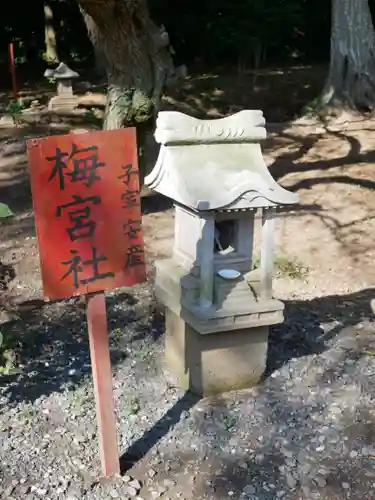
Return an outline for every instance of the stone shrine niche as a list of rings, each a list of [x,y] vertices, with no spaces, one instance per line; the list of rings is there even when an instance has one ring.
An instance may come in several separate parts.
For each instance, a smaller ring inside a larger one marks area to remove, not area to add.
[[[239,233],[239,221],[235,219],[226,219],[220,220],[218,217],[215,221],[214,236],[214,255],[226,255],[230,253],[238,253],[239,243],[238,239]]]

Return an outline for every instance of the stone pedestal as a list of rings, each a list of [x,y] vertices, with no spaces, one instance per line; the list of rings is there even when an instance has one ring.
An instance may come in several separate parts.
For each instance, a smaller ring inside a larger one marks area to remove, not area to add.
[[[204,397],[229,391],[251,387],[258,383],[265,371],[267,354],[269,327],[265,326],[236,330],[226,331],[203,335],[197,332],[176,314],[167,307],[166,312],[166,323],[165,354],[167,363],[172,370],[179,378],[182,386],[196,394]]]
[[[198,277],[184,269],[173,259],[166,259],[156,262],[155,294],[159,301],[166,306],[166,331],[165,348],[167,364],[179,378],[182,386],[201,396],[208,396],[224,392],[251,387],[258,383],[266,369],[267,348],[269,325],[279,323],[283,320],[284,305],[276,299],[259,299],[261,288],[258,273],[253,271],[235,280],[227,281],[217,276],[214,277],[214,304],[209,307],[200,307],[200,281]]]

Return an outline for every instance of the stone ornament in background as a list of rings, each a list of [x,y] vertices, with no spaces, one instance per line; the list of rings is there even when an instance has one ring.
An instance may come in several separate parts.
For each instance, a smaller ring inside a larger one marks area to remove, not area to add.
[[[50,79],[52,78],[56,80],[57,84],[57,95],[52,98],[49,102],[48,107],[49,110],[65,110],[70,111],[79,106],[78,97],[73,94],[73,80],[79,77],[78,73],[70,69],[63,61],[55,70],[47,69],[44,74],[45,77]]]
[[[201,120],[176,112],[161,112],[158,117],[155,138],[161,145],[157,163],[144,182],[151,188],[175,201],[175,238],[172,258],[156,262],[156,295],[166,307],[166,357],[169,364],[179,376],[184,387],[203,396],[251,386],[258,382],[265,371],[269,326],[283,321],[284,304],[272,297],[274,217],[277,207],[298,203],[298,196],[279,186],[269,172],[262,156],[260,141],[266,137],[265,120],[261,111],[244,110],[230,117],[214,120]],[[260,212],[262,223],[261,261],[259,269],[254,269],[253,258],[254,225],[256,212]]]

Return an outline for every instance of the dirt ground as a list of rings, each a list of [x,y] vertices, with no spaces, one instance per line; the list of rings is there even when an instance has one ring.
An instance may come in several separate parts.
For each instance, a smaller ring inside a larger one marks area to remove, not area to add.
[[[276,238],[276,256],[286,256],[293,266],[302,266],[308,271],[303,279],[291,279],[286,275],[280,275],[275,284],[275,294],[281,298],[322,296],[329,294],[343,294],[369,287],[375,282],[373,235],[375,204],[373,193],[375,182],[373,140],[375,121],[359,119],[349,122],[344,120],[327,126],[301,121],[289,124],[269,126],[269,136],[263,147],[266,161],[273,176],[285,187],[299,194],[300,204],[291,211],[279,214]],[[17,302],[40,298],[41,292],[38,253],[30,196],[24,140],[31,135],[29,130],[21,128],[0,130],[0,198],[11,205],[16,214],[15,218],[1,224],[0,256],[2,264],[13,268],[16,277],[9,284],[8,295]],[[150,258],[165,256],[171,252],[173,237],[173,210],[167,200],[151,194],[143,198],[144,211],[143,222],[146,245]],[[47,134],[48,129],[33,131],[32,136]]]

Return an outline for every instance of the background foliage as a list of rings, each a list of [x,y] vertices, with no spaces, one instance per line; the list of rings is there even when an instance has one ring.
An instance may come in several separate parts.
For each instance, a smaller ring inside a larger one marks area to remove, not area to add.
[[[176,55],[177,63],[202,64],[206,68],[219,65],[240,65],[249,68],[272,63],[289,63],[295,61],[296,64],[328,60],[330,28],[330,1],[326,0],[232,0],[181,0],[177,3],[166,0],[148,0],[154,20],[165,25],[169,33]],[[28,72],[31,66],[35,72],[42,71],[46,64],[45,58],[43,1],[37,0],[30,2],[22,2],[18,1],[4,2],[2,9],[2,22],[0,28],[0,62],[3,66],[7,64],[7,46],[10,41],[15,41],[17,64]],[[94,67],[92,48],[86,34],[85,27],[75,0],[51,0],[49,3],[53,10],[58,49],[61,59],[68,62],[73,60],[83,66]],[[371,0],[371,6],[375,7],[375,0]]]
[[[172,5],[166,0],[151,0],[151,6],[156,18],[165,24],[170,34],[177,53],[183,60],[190,61],[197,57],[204,60],[205,64],[210,63],[214,64],[238,61],[239,57],[250,67],[254,67],[256,60],[255,54],[261,47],[264,57],[263,62],[276,60],[289,61],[293,59],[300,62],[309,59],[327,59],[330,33],[330,2],[326,0],[244,0],[233,2],[226,0],[184,0]]]
[[[330,22],[331,1],[327,0],[235,0],[180,0],[174,3],[167,0],[148,0],[153,17],[158,23],[166,26],[176,53],[177,63],[182,62],[189,64],[203,64],[205,68],[218,65],[236,65],[241,64],[249,68],[272,63],[302,63],[327,61],[329,56]],[[7,46],[10,41],[15,41],[17,62],[19,66],[28,66],[39,72],[45,67],[44,22],[43,1],[23,2],[17,0],[3,3],[0,30],[0,65],[7,65]],[[50,0],[49,4],[52,8],[54,15],[54,25],[61,59],[68,62],[72,60],[88,67],[94,66],[92,50],[80,12],[75,0]],[[371,10],[375,13],[375,0],[369,0]]]

